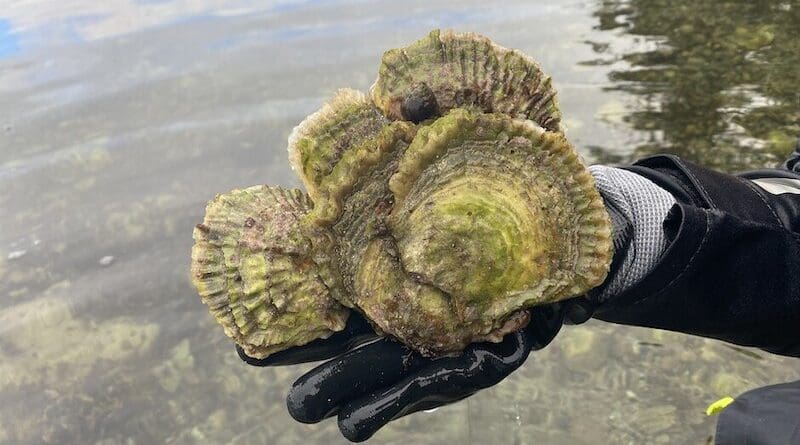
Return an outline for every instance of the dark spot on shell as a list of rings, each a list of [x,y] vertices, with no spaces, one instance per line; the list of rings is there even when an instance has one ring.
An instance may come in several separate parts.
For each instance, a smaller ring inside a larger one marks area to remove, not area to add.
[[[385,307],[386,312],[391,313],[395,313],[399,308],[397,301],[401,301],[404,296],[395,293],[394,298],[388,299],[383,303]]]
[[[424,278],[421,274],[414,272],[409,272],[408,274],[410,278],[414,281],[418,283],[424,283]]]
[[[315,265],[311,259],[303,257],[299,259],[296,263],[298,270],[303,273],[307,271],[313,266]]]
[[[384,220],[380,220],[375,223],[374,229],[374,233],[373,231],[374,236],[383,237],[392,235],[392,232],[386,224]]]
[[[416,123],[426,120],[438,114],[438,104],[435,96],[432,90],[424,83],[417,83],[412,86],[403,99],[401,106],[401,112],[403,119]]]
[[[200,223],[201,224],[197,224],[195,227],[202,232],[207,234],[210,230],[208,226],[204,224]]]
[[[377,215],[382,215],[389,214],[391,211],[393,206],[394,198],[390,197],[391,198],[381,200],[377,202],[374,209],[374,213]]]

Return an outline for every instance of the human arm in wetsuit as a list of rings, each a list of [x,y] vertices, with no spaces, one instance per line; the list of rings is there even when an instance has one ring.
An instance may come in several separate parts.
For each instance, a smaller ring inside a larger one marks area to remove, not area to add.
[[[708,337],[791,356],[800,356],[800,196],[792,191],[793,180],[800,180],[791,159],[784,170],[763,170],[740,176],[723,174],[668,155],[646,158],[628,167],[591,167],[614,224],[615,257],[607,282],[586,296],[532,310],[532,320],[526,329],[509,335],[499,344],[475,343],[455,358],[427,359],[392,340],[376,336],[360,316],[352,317],[345,330],[330,337],[259,360],[239,355],[251,365],[268,366],[329,360],[302,376],[291,388],[287,400],[290,415],[301,422],[314,423],[335,415],[343,435],[353,441],[366,440],[385,424],[404,415],[457,401],[495,384],[517,369],[532,351],[546,346],[558,332],[563,322],[579,323],[591,317],[622,324],[660,328]]]

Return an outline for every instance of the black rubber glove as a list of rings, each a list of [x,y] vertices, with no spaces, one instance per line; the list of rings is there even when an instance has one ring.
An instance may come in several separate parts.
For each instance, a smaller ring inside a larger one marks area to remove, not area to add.
[[[252,359],[237,347],[240,358],[253,366],[275,366],[331,359],[302,376],[292,385],[287,398],[288,409],[293,418],[303,423],[315,423],[338,414],[338,426],[344,437],[355,442],[365,441],[390,421],[414,412],[430,409],[461,400],[482,389],[495,385],[523,364],[531,351],[540,349],[550,343],[560,329],[566,315],[573,321],[585,321],[589,315],[583,308],[580,298],[569,302],[534,308],[528,327],[505,337],[501,343],[478,343],[469,345],[463,352],[455,356],[432,359],[424,357],[392,339],[377,336],[363,317],[353,312],[345,329],[324,340],[317,340],[307,345],[280,352],[262,360]]]
[[[353,315],[343,333],[274,355],[265,360],[253,360],[238,351],[244,360],[259,367],[332,359],[304,375],[292,386],[287,401],[290,413],[298,421],[312,423],[337,414],[340,431],[351,441],[364,441],[390,421],[410,413],[454,402],[501,381],[524,362],[531,351],[544,347],[555,337],[564,320],[579,323],[591,316],[616,323],[654,327],[720,339],[742,345],[755,346],[784,355],[800,356],[800,253],[800,194],[769,195],[744,179],[780,177],[800,179],[800,175],[785,171],[754,172],[739,178],[714,172],[670,156],[658,156],[641,161],[628,169],[647,178],[670,193],[677,200],[663,224],[669,245],[657,264],[631,288],[596,305],[597,298],[580,298],[533,310],[529,328],[505,337],[501,344],[475,343],[457,356],[430,360],[391,340],[377,337],[363,318]],[[615,267],[622,251],[616,241],[625,237],[615,234]]]

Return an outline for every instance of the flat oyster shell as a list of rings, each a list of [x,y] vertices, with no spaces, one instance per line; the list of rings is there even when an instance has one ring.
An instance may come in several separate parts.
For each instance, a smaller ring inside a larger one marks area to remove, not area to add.
[[[503,113],[513,117],[532,120],[547,130],[559,132],[560,113],[551,80],[533,59],[519,51],[507,49],[478,34],[433,30],[428,36],[403,48],[393,49],[384,53],[377,79],[370,91],[373,102],[390,118],[417,122],[442,115],[451,109],[473,105],[485,112]]]
[[[485,114],[474,110],[458,109],[418,130],[408,148],[398,148],[365,170],[368,174],[341,186],[341,211],[330,225],[340,245],[338,253],[350,301],[381,331],[430,356],[456,351],[475,341],[500,341],[504,335],[525,326],[529,318],[522,309],[579,295],[600,284],[608,271],[612,254],[610,221],[591,177],[561,133],[547,132],[532,122],[498,114]]]
[[[602,283],[609,268],[612,252],[610,219],[592,178],[563,134],[546,131],[529,120],[514,119],[502,114],[486,114],[457,108],[419,132],[403,156],[389,183],[395,199],[394,209],[388,222],[397,243],[404,268],[420,281],[430,283],[454,296],[462,296],[473,302],[489,297],[492,301],[480,310],[496,317],[521,307],[548,303],[581,294]]]
[[[300,223],[313,205],[302,191],[268,186],[256,186],[219,195],[207,205],[204,222],[195,227],[191,269],[192,281],[210,312],[223,327],[226,335],[234,340],[250,357],[263,358],[274,352],[305,344],[318,338],[325,338],[344,327],[349,311],[336,301],[341,288],[338,274],[329,262],[333,243],[327,231],[303,227]]]
[[[313,201],[317,200],[318,187],[325,176],[329,174],[345,153],[363,142],[372,138],[389,122],[362,92],[350,89],[340,89],[321,109],[307,117],[304,121],[294,128],[289,138],[288,152],[291,166],[299,176]]]

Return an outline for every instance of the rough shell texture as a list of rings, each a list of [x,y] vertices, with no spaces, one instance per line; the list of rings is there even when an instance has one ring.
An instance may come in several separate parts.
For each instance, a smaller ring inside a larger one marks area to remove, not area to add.
[[[289,138],[289,159],[292,167],[299,176],[312,199],[316,201],[318,188],[324,177],[328,175],[347,151],[372,138],[389,122],[363,93],[349,89],[342,89],[318,111],[310,115],[294,129]]]
[[[385,218],[392,207],[392,197],[389,191],[387,178],[395,171],[398,160],[410,143],[416,130],[415,126],[405,122],[394,122],[388,126],[370,143],[350,152],[340,163],[332,174],[325,179],[320,196],[313,211],[307,217],[310,226],[330,227],[337,242],[335,254],[346,292],[343,293],[342,303],[350,307],[355,307],[353,282],[359,260],[363,255],[369,241],[386,233]]]
[[[601,283],[605,277],[611,257],[610,221],[591,174],[583,166],[574,150],[561,133],[547,132],[530,121],[511,118],[503,114],[486,114],[457,109],[420,131],[401,159],[398,170],[388,182],[396,200],[389,224],[396,239],[405,269],[424,282],[429,282],[453,295],[462,295],[472,300],[503,295],[502,304],[495,300],[488,311],[496,316],[523,305],[546,303],[582,293]]]
[[[507,333],[520,328],[528,321],[524,308],[579,295],[603,282],[612,255],[610,221],[591,177],[561,133],[547,132],[530,121],[512,118],[503,114],[485,114],[475,110],[457,109],[415,132],[410,145],[405,143],[410,133],[396,131],[380,157],[373,150],[353,151],[350,155],[363,161],[352,163],[361,167],[329,183],[331,200],[322,199],[317,205],[337,209],[315,223],[331,227],[338,242],[338,258],[349,300],[380,330],[429,355],[454,352],[475,341],[498,341]]]
[[[289,139],[289,160],[310,194],[264,186],[222,194],[209,204],[204,223],[196,226],[192,268],[193,280],[204,301],[230,337],[256,358],[327,336],[343,328],[349,307],[362,312],[378,331],[394,337],[428,356],[459,351],[473,341],[496,341],[529,323],[527,308],[579,295],[600,284],[608,271],[612,253],[610,221],[592,179],[559,129],[560,116],[551,82],[532,59],[516,51],[505,49],[476,34],[434,31],[409,47],[386,51],[370,98],[354,90],[340,90],[330,101],[296,127]]]
[[[338,272],[333,269],[329,259],[333,244],[329,234],[321,229],[303,227],[299,222],[311,208],[311,202],[302,191],[266,186],[256,186],[219,195],[207,205],[204,222],[195,227],[191,269],[192,279],[203,301],[227,334],[253,358],[263,358],[274,352],[322,338],[343,329],[349,312],[336,301],[341,288]]]
[[[434,30],[426,37],[406,47],[389,50],[384,54],[377,79],[371,90],[371,96],[375,104],[390,118],[417,122],[442,115],[450,109],[474,105],[485,112],[496,112],[531,120],[550,131],[559,131],[560,114],[550,77],[546,76],[535,61],[521,52],[500,47],[487,38],[476,34]]]

